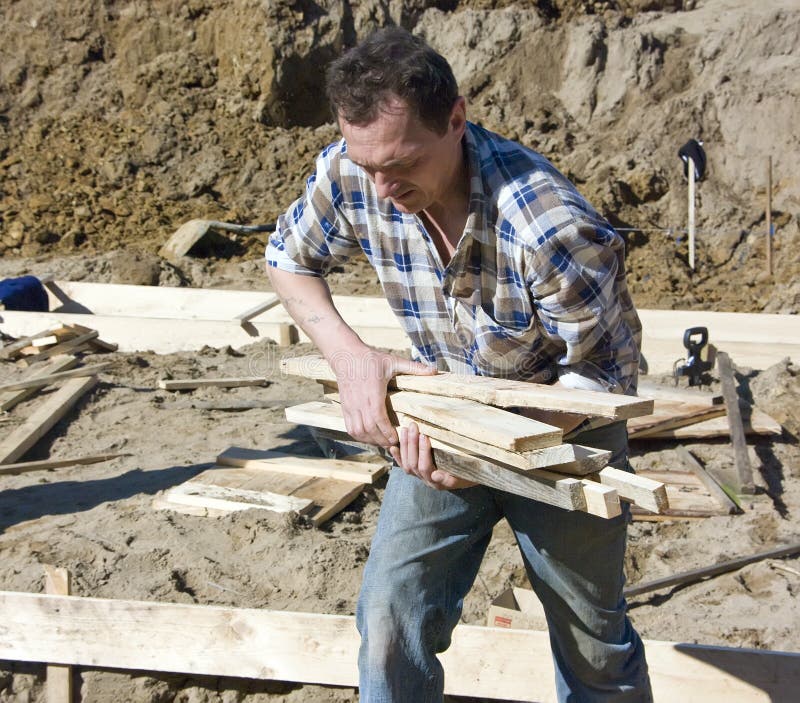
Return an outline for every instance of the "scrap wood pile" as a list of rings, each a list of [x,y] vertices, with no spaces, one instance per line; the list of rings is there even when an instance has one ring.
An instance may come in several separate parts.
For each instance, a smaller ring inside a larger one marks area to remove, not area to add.
[[[388,401],[399,425],[414,421],[431,440],[434,456],[438,466],[456,476],[571,510],[582,511],[609,519],[621,513],[620,499],[657,514],[668,508],[668,499],[663,483],[606,466],[611,453],[565,442],[559,428],[511,412],[507,408],[532,407],[561,412],[579,413],[608,422],[652,413],[653,401],[634,397],[558,388],[530,383],[472,376],[466,378],[453,374],[440,374],[433,376],[400,375],[394,378]],[[287,420],[316,428],[329,438],[347,439],[344,420],[335,395],[328,394],[332,402],[313,402],[287,408]],[[282,366],[283,372],[315,379],[331,387],[337,381],[328,364],[319,356],[284,359]]]
[[[78,325],[57,325],[40,333],[18,339],[4,345],[0,350],[0,358],[26,369],[21,378],[14,382],[0,385],[0,409],[5,419],[19,422],[0,442],[0,474],[9,474],[81,463],[94,463],[119,456],[109,454],[71,459],[58,459],[29,462],[18,462],[98,381],[97,373],[107,367],[105,363],[81,365],[81,354],[115,351],[117,346],[99,339],[97,331]],[[57,390],[44,396],[31,413],[24,417],[16,418],[8,412],[22,402],[32,399],[51,386],[58,386]]]

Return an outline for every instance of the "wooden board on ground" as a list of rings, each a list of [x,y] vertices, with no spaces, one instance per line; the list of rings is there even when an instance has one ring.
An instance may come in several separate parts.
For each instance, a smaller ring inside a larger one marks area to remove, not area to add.
[[[634,438],[643,440],[670,439],[686,440],[691,439],[710,439],[722,437],[729,437],[729,424],[726,415],[717,418],[674,429],[649,433],[644,437],[639,436]],[[765,413],[754,406],[749,417],[743,415],[744,432],[749,435],[772,436],[780,436],[783,431],[781,424]]]
[[[128,601],[7,592],[0,592],[0,658],[10,661],[40,662],[141,671],[158,671],[197,675],[241,677],[353,687],[358,685],[357,659],[359,636],[352,616],[135,601]],[[800,654],[653,641],[645,641],[655,700],[688,703],[763,703],[793,700],[800,685]],[[451,647],[440,657],[445,671],[445,694],[535,703],[556,700],[549,632],[461,625],[455,628]]]
[[[71,355],[64,355],[66,356],[53,358],[48,364],[42,367],[29,370],[21,380],[29,380],[69,370],[77,365],[78,359]],[[16,405],[37,393],[40,386],[34,386],[32,387],[8,391],[0,391],[0,411],[8,411]]]
[[[719,515],[729,515],[729,510],[722,508],[716,498],[711,495],[701,480],[692,471],[676,470],[655,471],[651,470],[637,471],[637,476],[665,484],[669,508],[664,510],[660,517],[667,518],[671,516],[680,517],[707,517]],[[641,509],[633,505],[631,509],[635,519],[639,519],[641,515]]]
[[[27,420],[0,443],[0,464],[10,464],[22,456],[62,418],[83,395],[97,384],[98,380],[96,376],[85,378],[70,379],[59,389],[46,398],[34,411]]]
[[[173,391],[180,390],[190,390],[207,387],[233,388],[237,387],[266,386],[271,383],[264,377],[238,377],[236,378],[216,378],[194,379],[160,379],[158,382],[158,389]]]
[[[109,363],[102,363],[100,364],[88,365],[48,374],[42,373],[36,374],[24,380],[0,386],[0,392],[9,392],[21,390],[34,389],[42,388],[52,384],[58,383],[62,380],[89,376],[96,374],[108,367]]]
[[[655,399],[654,411],[651,415],[635,418],[628,420],[628,428],[629,438],[645,437],[651,434],[686,426],[725,415],[726,410],[724,405],[691,404],[684,402],[662,399]]]
[[[314,477],[334,479],[359,483],[371,484],[386,473],[389,467],[389,462],[375,455],[374,461],[358,461],[294,455],[280,452],[231,447],[217,457],[217,463],[224,466],[266,470]]]
[[[465,399],[401,391],[389,394],[389,403],[395,411],[443,427],[447,427],[459,434],[471,433],[482,442],[511,451],[526,451],[560,444],[562,437],[561,429],[511,412]]]
[[[391,385],[401,391],[411,391],[453,398],[462,398],[500,407],[532,407],[542,409],[602,416],[614,419],[624,419],[652,413],[653,400],[608,393],[576,390],[539,384],[480,376],[468,376],[446,373],[429,376],[399,375],[392,380]],[[321,356],[312,355],[301,357],[289,358],[281,360],[281,368],[284,373],[320,380],[335,382],[336,378],[327,362]]]
[[[103,462],[123,456],[129,456],[129,454],[106,454],[72,458],[70,459],[51,459],[0,465],[0,475],[4,475],[19,474],[37,470],[46,470],[76,465],[86,465]]]
[[[199,474],[183,484],[165,492],[155,507],[186,506],[229,512],[254,508],[282,511],[295,510],[305,513],[315,526],[319,526],[343,509],[363,491],[364,483],[270,471],[260,468],[236,468],[216,466]],[[281,501],[280,496],[291,500]]]

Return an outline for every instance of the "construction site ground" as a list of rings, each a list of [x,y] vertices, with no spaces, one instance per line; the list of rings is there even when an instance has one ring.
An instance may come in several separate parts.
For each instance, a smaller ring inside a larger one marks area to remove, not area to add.
[[[180,223],[199,216],[245,223],[272,222],[301,191],[315,154],[338,134],[321,104],[317,67],[353,37],[390,18],[423,34],[453,62],[473,119],[537,149],[553,160],[627,237],[630,286],[639,307],[694,309],[743,312],[800,313],[800,203],[797,68],[800,45],[800,11],[793,0],[697,0],[400,2],[337,3],[255,3],[243,0],[150,3],[34,0],[1,8],[0,96],[0,279],[30,273],[69,280],[264,290],[263,236],[229,237],[208,252],[170,265],[156,253]],[[75,595],[352,615],[386,479],[371,487],[319,530],[301,519],[251,510],[220,517],[194,517],[151,507],[153,497],[207,468],[230,445],[314,452],[309,433],[283,420],[283,406],[321,398],[318,384],[278,373],[279,357],[311,352],[306,344],[282,349],[264,342],[233,350],[221,339],[217,348],[167,355],[116,352],[89,360],[111,360],[98,385],[23,458],[31,459],[122,452],[129,456],[98,464],[0,477],[0,590],[43,592],[42,563],[70,569]],[[757,493],[743,500],[744,514],[632,524],[626,560],[628,583],[654,579],[800,540],[800,358],[760,371],[738,368],[740,390],[785,427],[782,438],[749,438]],[[630,617],[646,638],[800,652],[797,623],[800,559],[765,560],[710,580],[631,598]],[[356,690],[289,683],[79,668],[75,677],[82,703],[299,703],[356,702]],[[500,523],[464,610],[463,623],[483,623],[491,601],[509,586],[525,584],[524,570],[508,525]],[[698,268],[687,267],[686,185],[676,151],[691,136],[706,140],[709,174],[698,186]],[[44,702],[44,665],[0,662],[0,703]],[[248,376],[266,374],[270,387],[170,392],[156,389],[159,378]],[[375,275],[362,259],[331,274],[334,293],[380,295]],[[635,468],[676,466],[675,442],[638,442],[631,446]],[[732,468],[734,455],[728,439],[684,442],[707,467]],[[765,269],[766,156],[774,156],[774,274]],[[274,407],[234,412],[194,408],[192,401],[274,400]],[[34,399],[0,420],[3,436],[36,404]],[[0,382],[17,378],[20,370],[4,362]]]

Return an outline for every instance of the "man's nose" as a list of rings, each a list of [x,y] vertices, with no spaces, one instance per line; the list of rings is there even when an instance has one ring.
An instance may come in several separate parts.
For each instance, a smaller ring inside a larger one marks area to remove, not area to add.
[[[394,188],[394,179],[379,171],[376,171],[374,175],[374,182],[378,196],[382,198],[389,198]]]

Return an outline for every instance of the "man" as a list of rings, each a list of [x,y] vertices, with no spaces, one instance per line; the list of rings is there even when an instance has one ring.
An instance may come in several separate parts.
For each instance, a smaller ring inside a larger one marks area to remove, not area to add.
[[[443,699],[443,672],[435,654],[445,650],[496,524],[504,516],[515,531],[530,580],[547,612],[560,701],[650,701],[651,697],[642,643],[626,616],[622,590],[626,516],[606,521],[462,481],[435,467],[428,439],[413,425],[396,435],[385,410],[386,385],[393,374],[448,371],[521,379],[616,392],[635,392],[640,326],[625,285],[622,240],[545,158],[467,122],[464,102],[447,61],[420,40],[397,28],[379,31],[330,65],[326,88],[344,139],[322,151],[305,193],[280,220],[266,252],[270,279],[287,308],[329,361],[337,377],[347,430],[355,439],[387,448],[398,465],[391,472],[359,599],[357,621],[363,639],[359,657],[361,700],[421,703]],[[332,265],[362,251],[375,267],[388,300],[411,340],[416,363],[366,346],[335,310],[323,277]],[[624,422],[578,434],[575,442],[614,450],[613,465],[627,467]],[[581,418],[554,415],[546,419],[574,426]]]

